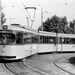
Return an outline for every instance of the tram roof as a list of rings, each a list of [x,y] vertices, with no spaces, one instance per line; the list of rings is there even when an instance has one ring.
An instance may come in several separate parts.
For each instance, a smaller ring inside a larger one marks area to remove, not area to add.
[[[52,32],[40,31],[39,30],[39,35],[48,36],[56,36],[56,33]]]
[[[70,34],[58,33],[58,37],[60,37],[65,38],[63,37],[70,38],[75,38],[75,34]]]
[[[26,28],[22,26],[20,26],[10,25],[8,29],[11,30],[20,31],[33,33],[37,33],[37,30],[30,28]]]
[[[39,30],[39,34],[37,30],[30,28],[26,28],[20,25],[19,26],[13,25],[9,25],[7,30],[20,31],[27,32],[35,34],[37,34],[45,36],[55,36],[55,38],[57,33],[52,32],[40,31]],[[58,33],[58,37],[62,37],[71,38],[75,38],[75,34],[70,34]]]
[[[55,38],[57,34],[58,37],[69,38],[75,38],[75,34],[69,34],[59,33],[49,32],[43,31],[39,31],[39,35],[48,36],[55,36]]]

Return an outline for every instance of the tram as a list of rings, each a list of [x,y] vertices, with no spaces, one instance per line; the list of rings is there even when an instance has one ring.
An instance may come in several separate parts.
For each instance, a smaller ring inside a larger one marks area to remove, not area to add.
[[[3,29],[0,29],[0,59],[11,60],[23,59],[23,58],[39,53],[54,52],[75,52],[75,34],[68,34],[58,33],[48,32],[42,31],[38,31],[31,29],[23,27],[19,25],[18,26],[16,25],[5,26],[7,25],[3,26]]]
[[[34,31],[33,31],[20,26],[12,25],[8,26],[10,27],[4,26],[3,29],[0,30],[0,59],[11,60],[21,59],[29,56],[37,53],[38,51],[38,50],[37,46],[38,48],[37,44],[32,44],[31,41],[32,43],[32,39],[30,38],[34,38],[35,40],[34,36],[36,35],[34,34],[38,32]],[[36,37],[38,38],[37,35]],[[35,41],[33,42],[35,43]]]

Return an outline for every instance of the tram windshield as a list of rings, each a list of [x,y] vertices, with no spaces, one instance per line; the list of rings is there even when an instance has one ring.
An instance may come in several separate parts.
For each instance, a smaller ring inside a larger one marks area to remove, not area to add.
[[[15,42],[15,35],[12,33],[0,33],[0,45],[7,45],[11,44]]]

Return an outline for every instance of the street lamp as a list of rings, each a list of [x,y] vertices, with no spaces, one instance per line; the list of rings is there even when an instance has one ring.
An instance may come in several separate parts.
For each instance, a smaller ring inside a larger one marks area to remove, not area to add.
[[[46,13],[48,14],[48,12],[46,11],[43,12],[43,8],[41,8],[41,20],[42,32],[43,30],[43,14]]]

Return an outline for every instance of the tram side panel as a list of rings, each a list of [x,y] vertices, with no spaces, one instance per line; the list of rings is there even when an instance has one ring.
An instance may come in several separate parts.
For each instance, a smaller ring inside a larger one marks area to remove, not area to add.
[[[27,53],[25,52],[24,47],[23,45],[6,45],[4,48],[0,49],[0,56],[4,56],[6,60],[7,59],[11,59],[9,60],[18,59],[24,58]],[[7,57],[9,58],[6,58]]]
[[[59,45],[58,46],[58,52],[75,52],[75,44],[61,44]]]
[[[60,41],[58,45],[58,52],[75,52],[75,38],[72,37],[68,35],[67,37],[63,36],[64,37],[60,37]]]
[[[28,56],[38,53],[38,44],[26,44],[25,46],[25,50],[27,54],[26,56]]]
[[[5,45],[4,47],[4,45],[0,45],[0,56],[15,56],[15,48],[12,46]]]
[[[54,52],[55,50],[54,44],[39,44],[39,53],[43,53],[50,52]]]
[[[55,44],[54,43],[56,38],[53,36],[45,36],[41,35],[39,41],[39,53],[54,52],[55,50]]]
[[[65,44],[67,45],[63,44],[62,47],[63,51],[68,52],[75,52],[75,44]]]

